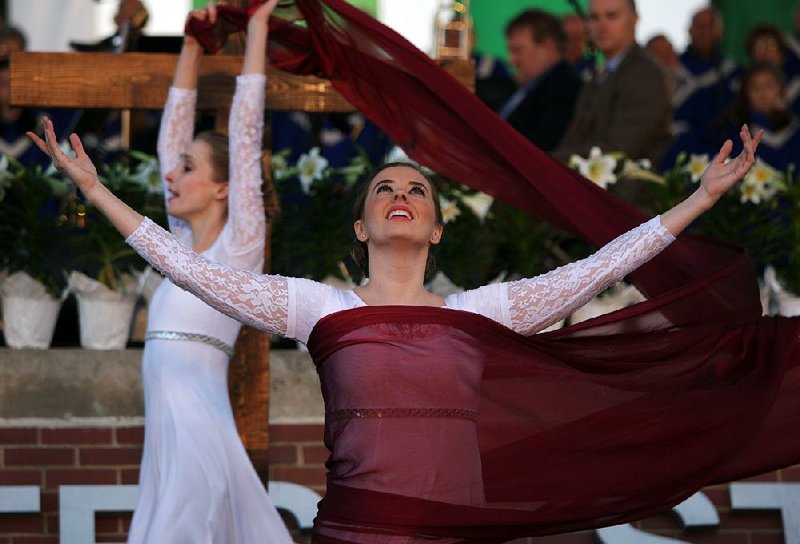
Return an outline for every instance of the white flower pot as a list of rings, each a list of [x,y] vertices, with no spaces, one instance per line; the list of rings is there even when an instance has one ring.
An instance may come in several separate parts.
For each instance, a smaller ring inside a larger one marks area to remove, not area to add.
[[[88,349],[103,350],[124,349],[129,338],[136,299],[122,297],[118,300],[106,300],[77,295],[81,346]]]
[[[15,349],[45,349],[49,348],[54,332],[57,319],[62,304],[61,300],[51,297],[32,298],[28,297],[4,296],[2,300],[3,316],[4,316],[3,329],[6,345]]]
[[[17,272],[3,279],[0,291],[2,293],[3,329],[6,345],[15,349],[47,349],[51,343],[58,315],[65,295],[60,298],[50,296],[43,285],[24,272]]]
[[[81,346],[88,349],[103,350],[124,349],[129,338],[135,306],[143,286],[132,276],[124,278],[119,291],[113,291],[101,283],[86,276],[79,272],[72,272],[69,277],[69,284],[77,299]]]

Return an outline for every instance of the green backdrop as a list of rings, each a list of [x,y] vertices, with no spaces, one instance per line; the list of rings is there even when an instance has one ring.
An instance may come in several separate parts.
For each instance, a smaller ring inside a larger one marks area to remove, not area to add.
[[[713,4],[722,14],[725,21],[725,32],[723,44],[724,51],[739,62],[745,61],[744,41],[747,34],[754,25],[761,23],[771,23],[790,33],[793,29],[793,14],[799,0],[714,0]]]
[[[523,10],[529,8],[537,8],[546,10],[558,15],[575,12],[568,0],[470,0],[470,11],[473,18],[477,41],[476,48],[479,52],[491,54],[502,59],[507,59],[505,44],[504,27],[507,21]],[[585,10],[588,0],[580,0],[580,4]]]
[[[725,21],[725,32],[723,48],[726,53],[740,62],[744,60],[744,39],[749,30],[758,23],[774,23],[785,31],[793,31],[793,13],[800,0],[713,0],[713,4],[721,13]],[[521,10],[530,7],[545,9],[559,15],[573,11],[570,3],[564,0],[471,0],[470,8],[475,24],[477,36],[477,49],[482,52],[492,54],[502,59],[506,58],[505,43],[503,29],[506,22]],[[589,0],[580,0],[580,4],[586,9]]]

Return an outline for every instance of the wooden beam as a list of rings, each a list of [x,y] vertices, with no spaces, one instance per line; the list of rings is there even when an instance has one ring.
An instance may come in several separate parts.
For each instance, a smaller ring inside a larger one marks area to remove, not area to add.
[[[16,106],[121,109],[125,108],[162,109],[174,73],[177,55],[145,53],[60,53],[18,52],[11,55],[11,103]],[[353,111],[353,107],[335,91],[329,81],[313,76],[299,76],[268,68],[268,88],[265,105],[267,110],[319,112],[340,112]],[[242,56],[216,55],[202,57],[199,73],[198,109],[217,110],[228,108],[235,88],[235,76],[241,72]],[[471,61],[443,61],[443,66],[468,88],[474,89],[474,69]]]

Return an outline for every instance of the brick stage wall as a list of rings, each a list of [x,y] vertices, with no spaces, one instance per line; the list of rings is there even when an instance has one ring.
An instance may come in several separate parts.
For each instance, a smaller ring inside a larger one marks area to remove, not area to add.
[[[0,428],[0,485],[35,485],[41,487],[41,514],[0,514],[0,544],[58,544],[58,487],[62,485],[117,484],[137,484],[143,434],[142,426],[129,427],[53,428],[19,427]],[[677,517],[669,513],[649,518],[633,524],[641,531],[698,544],[785,544],[792,541],[790,535],[784,536],[781,514],[777,511],[731,511],[729,487],[725,485],[704,489],[720,516],[719,527],[684,530]],[[301,484],[323,494],[325,489],[323,464],[328,454],[321,443],[322,425],[272,425],[270,479]],[[96,542],[124,542],[131,513],[97,513],[96,518]],[[592,532],[528,540],[538,544],[598,544],[599,538]],[[751,481],[800,483],[800,466],[757,477]],[[297,542],[308,542],[308,536],[295,532]]]

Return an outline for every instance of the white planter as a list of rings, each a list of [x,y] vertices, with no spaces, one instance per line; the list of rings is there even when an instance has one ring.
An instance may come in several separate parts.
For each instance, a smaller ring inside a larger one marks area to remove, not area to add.
[[[2,289],[3,331],[6,345],[15,349],[48,349],[51,343],[57,319],[64,297],[59,299],[49,295],[43,285],[24,272],[16,272],[2,281]]]
[[[45,349],[49,348],[54,332],[62,301],[51,297],[43,298],[35,298],[4,296],[2,301],[4,334],[6,346],[16,349]]]
[[[124,349],[130,335],[135,304],[141,292],[141,284],[132,276],[124,280],[119,292],[111,290],[103,284],[92,279],[79,272],[72,272],[69,277],[69,284],[77,299],[81,346],[88,349],[103,350]]]
[[[102,350],[124,349],[129,337],[136,299],[122,297],[118,300],[106,300],[77,295],[81,347],[89,349]]]

